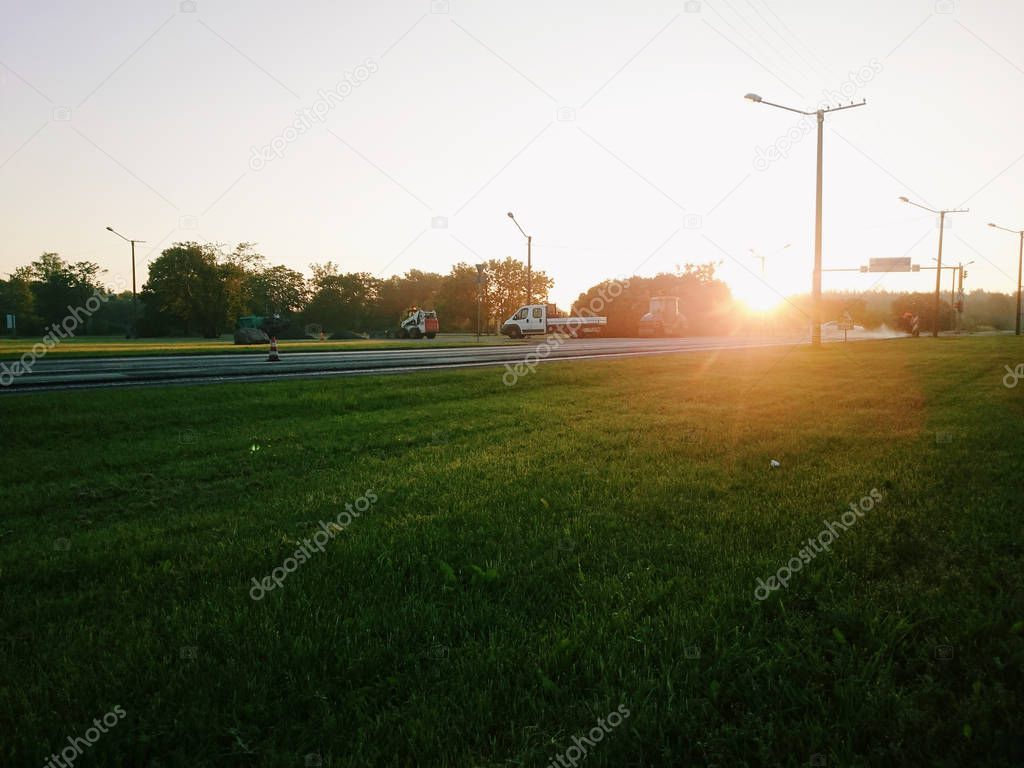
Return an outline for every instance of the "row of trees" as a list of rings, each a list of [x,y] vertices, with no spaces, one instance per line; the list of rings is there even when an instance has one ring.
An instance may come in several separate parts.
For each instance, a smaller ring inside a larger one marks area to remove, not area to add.
[[[93,262],[83,261],[72,263],[65,261],[57,253],[45,253],[28,265],[19,268],[6,280],[0,280],[0,316],[13,315],[17,318],[17,331],[24,335],[41,335],[45,328],[64,319],[68,314],[68,307],[83,307],[90,296],[105,290],[100,279],[102,269]],[[110,312],[106,312],[103,317],[91,317],[87,322],[87,332],[118,332],[120,327],[108,327]]]
[[[311,278],[282,265],[272,265],[247,242],[231,248],[185,241],[171,246],[149,264],[149,278],[139,293],[137,331],[144,336],[195,335],[214,337],[232,329],[241,315],[281,316],[291,335],[301,335],[308,325],[322,326],[329,334],[377,333],[393,327],[408,308],[415,306],[437,309],[443,332],[476,330],[478,299],[482,329],[493,332],[523,303],[527,290],[526,266],[513,258],[487,261],[481,283],[475,265],[458,263],[446,274],[412,270],[401,276],[379,278],[366,272],[344,273],[332,262],[311,265]],[[764,319],[751,317],[736,307],[727,286],[715,277],[715,264],[689,265],[652,277],[633,277],[611,290],[607,280],[580,294],[570,311],[584,311],[596,306],[608,319],[608,335],[633,336],[652,296],[678,296],[693,335],[753,332]],[[0,315],[16,314],[18,334],[32,336],[66,317],[71,307],[81,307],[96,291],[103,291],[102,270],[92,261],[68,262],[55,253],[47,253],[0,282]],[[932,327],[933,294],[876,292],[824,294],[822,320],[835,320],[847,311],[856,323],[871,328],[896,325],[904,312],[920,315],[922,328]],[[1016,297],[976,290],[968,295],[961,321],[964,330],[1013,328]],[[101,335],[123,334],[130,328],[133,311],[130,291],[121,291],[90,316],[77,332]],[[770,316],[771,327],[780,330],[806,329],[812,311],[808,295],[789,298]],[[532,273],[533,301],[545,301],[554,282],[543,272]],[[954,314],[946,296],[940,306],[939,328],[951,328]]]
[[[447,275],[411,269],[404,275],[381,279],[366,273],[340,273],[335,264],[312,265],[309,302],[300,314],[302,322],[320,324],[329,329],[374,331],[392,328],[411,306],[437,309],[443,331],[472,331],[476,330],[478,297],[482,329],[492,329],[523,303],[527,290],[526,268],[514,258],[486,261],[483,282],[478,282],[478,269],[466,263],[455,264]],[[543,272],[533,272],[532,287],[535,302],[545,301],[554,282]]]
[[[139,330],[149,335],[198,332],[210,338],[232,327],[240,315],[279,315],[289,323],[291,335],[300,335],[306,326],[318,326],[335,335],[347,332],[378,332],[395,327],[406,310],[414,306],[437,308],[444,331],[466,331],[475,328],[479,287],[483,324],[492,326],[501,317],[509,315],[523,300],[527,281],[524,266],[513,258],[486,262],[487,281],[478,286],[476,268],[460,262],[446,275],[412,269],[404,275],[381,279],[367,272],[343,272],[332,262],[311,265],[312,276],[308,280],[300,273],[281,265],[272,266],[246,242],[229,252],[215,246],[181,242],[164,251],[151,265],[142,297],[146,312]],[[554,283],[542,272],[535,272],[532,279],[534,295],[543,301]]]
[[[249,314],[291,316],[305,308],[309,292],[307,281],[301,273],[281,265],[270,265],[265,258],[254,250],[253,244],[242,242],[229,252],[217,245],[187,242],[173,244],[149,265],[149,277],[141,292],[141,300],[144,310],[138,325],[140,335],[153,336],[200,334],[210,339],[233,328],[238,318]]]
[[[899,292],[873,291],[864,293],[844,292],[826,292],[822,298],[822,321],[839,320],[847,312],[855,323],[871,330],[886,328],[897,330],[901,329],[900,317],[906,313],[918,316],[922,330],[930,330],[935,322],[934,292]],[[955,311],[947,291],[940,295],[938,326],[939,330],[951,330],[956,326],[966,331],[1009,330],[1015,328],[1016,295],[976,290],[966,294],[962,314]],[[769,320],[776,329],[792,331],[806,328],[812,313],[811,297],[807,295],[793,296],[782,304]]]
[[[249,243],[242,242],[230,250],[218,245],[184,242],[171,245],[149,264],[148,278],[138,294],[136,330],[142,336],[197,335],[212,338],[234,328],[239,317],[247,315],[280,316],[292,335],[301,335],[309,325],[322,327],[331,334],[378,332],[394,327],[410,306],[436,308],[445,331],[470,331],[476,329],[478,292],[482,327],[493,328],[522,303],[527,291],[526,267],[516,259],[490,260],[485,266],[486,279],[480,284],[475,266],[459,262],[445,275],[413,269],[401,276],[382,278],[363,272],[344,273],[332,262],[311,265],[311,278],[283,265],[272,265]],[[101,269],[92,262],[68,263],[53,253],[45,253],[38,260],[15,271],[7,281],[0,280],[0,312],[16,315],[20,335],[40,335],[48,325],[59,321],[102,287]],[[88,319],[80,333],[115,334],[129,331],[133,311],[130,292],[122,291],[104,303],[103,308]],[[554,282],[541,270],[531,275],[534,301],[545,301]]]
[[[619,291],[612,291],[613,281],[605,281],[580,294],[572,309],[576,312],[585,312],[591,307],[600,307],[600,314],[609,318],[605,333],[610,336],[636,336],[639,320],[649,309],[650,298],[656,296],[675,296],[680,298],[680,310],[687,318],[690,335],[722,335],[736,324],[735,310],[728,286],[715,277],[715,264],[686,265],[672,273],[662,273],[652,277],[632,277],[620,283],[622,293],[611,301],[597,301],[603,296],[613,295]]]

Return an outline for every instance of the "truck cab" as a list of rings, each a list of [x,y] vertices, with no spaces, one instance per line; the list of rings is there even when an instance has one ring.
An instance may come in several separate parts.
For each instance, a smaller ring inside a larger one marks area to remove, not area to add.
[[[519,308],[502,326],[501,333],[512,338],[520,338],[527,335],[546,333],[546,307],[542,305],[527,305]]]
[[[523,305],[501,325],[501,333],[513,339],[520,339],[526,336],[560,332],[573,337],[579,337],[585,335],[599,335],[608,318],[593,316],[567,317],[560,314],[554,305],[544,304]]]

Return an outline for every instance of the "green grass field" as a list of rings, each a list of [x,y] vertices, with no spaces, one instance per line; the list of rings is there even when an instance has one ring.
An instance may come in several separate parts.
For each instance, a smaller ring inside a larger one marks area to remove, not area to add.
[[[122,337],[83,337],[67,339],[47,351],[47,357],[98,357],[233,354],[267,354],[268,345],[235,345],[230,334],[216,339],[189,338],[126,339]],[[408,340],[404,341],[382,339],[324,340],[303,339],[297,340],[279,340],[280,351],[300,352],[346,351],[433,347],[477,346],[476,337],[468,334],[442,334],[435,339]],[[14,360],[29,351],[41,340],[37,338],[0,338],[0,360]],[[504,337],[484,335],[479,343],[485,345],[512,343]]]
[[[1004,367],[1024,362],[1024,346],[1015,338],[908,340],[549,364],[507,389],[498,369],[260,384],[2,396],[4,507],[0,528],[3,676],[0,686],[0,765],[39,766],[117,705],[126,713],[75,765],[178,766],[437,765],[1008,766],[1024,760],[1024,479],[1024,386],[1003,387]],[[765,601],[754,599],[757,580],[774,574],[831,521],[875,489],[883,499]],[[367,510],[255,601],[249,590],[357,499]],[[608,726],[581,759],[579,743],[600,722]],[[612,728],[610,714],[622,706],[630,713]]]

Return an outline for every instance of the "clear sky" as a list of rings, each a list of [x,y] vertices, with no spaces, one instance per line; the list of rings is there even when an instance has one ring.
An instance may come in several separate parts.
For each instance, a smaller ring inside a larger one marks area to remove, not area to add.
[[[766,298],[750,248],[768,254],[767,282],[781,294],[809,291],[813,248],[815,145],[813,120],[742,99],[747,91],[798,109],[866,97],[868,105],[830,115],[825,124],[824,267],[857,267],[873,256],[904,256],[930,266],[939,235],[934,216],[897,201],[901,194],[935,208],[970,207],[946,231],[944,260],[971,262],[965,287],[1014,291],[1018,241],[986,222],[1024,229],[1024,5],[1018,0],[735,0],[444,2],[422,0],[265,2],[261,0],[4,2],[0,35],[0,274],[49,251],[102,264],[108,281],[131,274],[127,245],[103,228],[108,225],[149,244],[140,247],[140,286],[146,262],[175,240],[254,241],[269,260],[308,272],[309,263],[333,260],[344,269],[390,275],[413,267],[446,272],[454,262],[525,255],[525,241],[505,213],[511,209],[534,240],[534,265],[556,279],[554,298],[564,305],[596,280],[621,274],[653,274],[686,262],[724,261],[719,273],[741,297],[758,304]],[[931,289],[934,273],[887,275],[826,274],[824,288]],[[276,139],[277,154],[252,160]],[[284,135],[297,119],[310,129]]]

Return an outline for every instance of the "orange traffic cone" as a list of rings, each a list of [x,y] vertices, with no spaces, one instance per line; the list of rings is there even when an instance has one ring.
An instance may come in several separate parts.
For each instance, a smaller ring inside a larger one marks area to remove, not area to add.
[[[278,352],[276,337],[271,338],[269,354],[267,360],[271,362],[275,362],[280,360]]]

